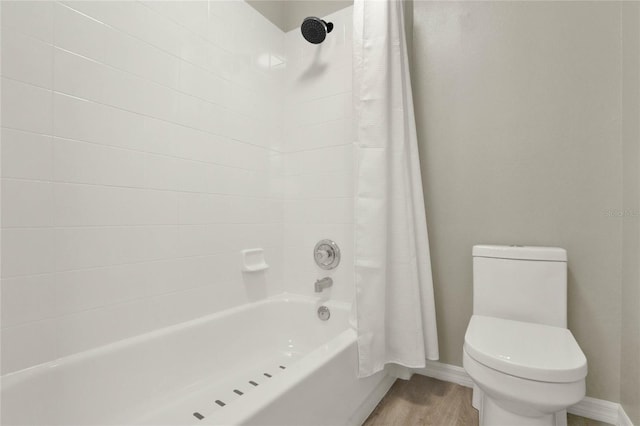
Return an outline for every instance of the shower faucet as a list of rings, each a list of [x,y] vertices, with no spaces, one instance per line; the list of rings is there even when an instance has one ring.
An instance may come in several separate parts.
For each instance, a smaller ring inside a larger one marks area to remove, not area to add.
[[[324,277],[326,278],[318,279],[315,283],[314,287],[316,293],[320,293],[321,292],[325,289],[331,287],[333,284],[333,279],[329,277]]]

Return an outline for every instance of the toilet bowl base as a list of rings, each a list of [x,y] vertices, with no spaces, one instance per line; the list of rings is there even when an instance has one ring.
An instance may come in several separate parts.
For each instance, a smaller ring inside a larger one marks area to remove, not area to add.
[[[504,408],[500,403],[484,393],[478,386],[474,384],[473,391],[472,406],[479,410],[479,426],[567,426],[567,414],[565,410],[552,414],[545,415],[538,417],[530,417],[515,413]]]

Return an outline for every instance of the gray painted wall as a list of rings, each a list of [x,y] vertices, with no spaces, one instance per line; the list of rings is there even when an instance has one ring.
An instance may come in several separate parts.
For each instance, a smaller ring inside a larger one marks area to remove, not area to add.
[[[622,207],[620,3],[602,2],[414,2],[414,55],[413,84],[433,267],[442,362],[460,365],[464,334],[472,309],[472,277],[471,246],[477,243],[547,245],[567,248],[569,256],[569,326],[589,360],[588,395],[618,402],[620,391],[621,276],[622,234],[620,219],[605,216],[605,211]]]
[[[285,17],[284,16],[284,0],[246,0],[247,3],[259,12],[266,18],[282,30],[285,31],[284,28]]]
[[[622,13],[622,111],[623,173],[623,207],[624,215],[620,218],[623,228],[622,300],[621,369],[621,389],[620,400],[627,414],[636,425],[640,425],[640,265],[640,183],[640,58],[640,2],[624,2]]]

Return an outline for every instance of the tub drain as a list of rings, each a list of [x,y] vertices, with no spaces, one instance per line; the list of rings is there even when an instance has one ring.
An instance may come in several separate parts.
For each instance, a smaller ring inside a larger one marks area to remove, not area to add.
[[[317,313],[320,320],[325,321],[327,321],[330,317],[330,311],[328,307],[324,306],[320,306],[318,309]]]

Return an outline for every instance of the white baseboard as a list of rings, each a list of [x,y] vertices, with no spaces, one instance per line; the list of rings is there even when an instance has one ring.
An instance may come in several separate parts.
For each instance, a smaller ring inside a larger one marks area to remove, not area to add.
[[[618,421],[617,426],[634,426],[631,420],[626,413],[622,406],[620,404],[618,415]]]
[[[568,408],[567,412],[572,414],[607,423],[614,425],[618,425],[619,421],[619,416],[620,404],[604,400],[589,397],[585,397],[582,401]]]
[[[604,400],[589,397],[585,397],[583,400],[567,409],[569,413],[587,418],[612,424],[618,426],[634,426],[624,411],[620,404]],[[435,361],[427,361],[426,368],[414,369],[414,373],[461,385],[467,387],[472,387],[473,383],[471,379],[462,367],[442,363]]]
[[[417,369],[413,369],[414,373],[461,385],[465,387],[473,387],[473,382],[466,372],[463,367],[446,364],[435,361],[426,360],[426,368]]]

